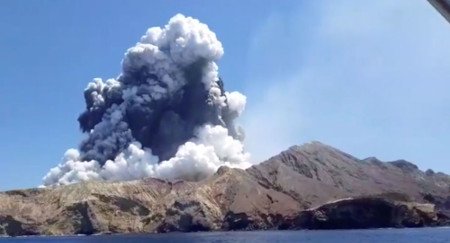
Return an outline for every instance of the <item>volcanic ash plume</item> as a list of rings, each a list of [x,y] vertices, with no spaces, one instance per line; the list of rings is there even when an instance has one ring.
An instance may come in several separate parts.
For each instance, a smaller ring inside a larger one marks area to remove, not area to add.
[[[97,78],[87,85],[84,94],[86,109],[78,118],[81,130],[87,134],[87,138],[80,144],[79,149],[70,149],[65,153],[62,163],[50,170],[43,180],[45,186],[67,184],[89,180],[129,180],[147,177],[156,177],[168,179],[200,180],[215,172],[221,164],[231,167],[245,168],[249,166],[249,154],[245,152],[241,141],[244,136],[241,129],[236,128],[234,121],[244,110],[247,97],[237,92],[225,92],[223,84],[218,75],[218,67],[216,63],[223,54],[222,44],[208,27],[195,19],[178,14],[172,18],[166,26],[150,28],[135,46],[128,49],[122,62],[122,73],[115,79],[104,80]]]

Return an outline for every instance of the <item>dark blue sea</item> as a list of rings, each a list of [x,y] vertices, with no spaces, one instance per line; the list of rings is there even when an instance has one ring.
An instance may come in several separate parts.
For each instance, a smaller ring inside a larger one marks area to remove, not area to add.
[[[419,229],[384,229],[362,230],[335,230],[323,231],[319,230],[315,231],[264,231],[242,232],[218,232],[196,233],[179,233],[157,234],[135,235],[114,235],[92,236],[54,237],[30,237],[0,238],[0,242],[46,242],[59,242],[63,243],[90,242],[127,243],[156,242],[180,243],[201,242],[228,243],[249,243],[300,242],[329,243],[359,242],[364,243],[380,242],[411,243],[419,242],[440,243],[450,242],[450,228],[423,228]]]

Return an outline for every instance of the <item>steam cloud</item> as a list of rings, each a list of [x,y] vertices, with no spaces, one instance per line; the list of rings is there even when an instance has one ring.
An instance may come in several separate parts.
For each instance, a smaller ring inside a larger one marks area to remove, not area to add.
[[[232,167],[245,168],[249,166],[249,154],[244,151],[242,141],[244,137],[243,131],[235,126],[234,121],[244,110],[247,97],[237,92],[225,92],[222,80],[218,77],[218,67],[216,63],[223,54],[222,44],[208,26],[195,19],[178,14],[170,19],[169,23],[162,28],[158,27],[151,27],[135,46],[128,49],[122,62],[122,72],[117,78],[104,81],[98,77],[89,83],[84,93],[87,108],[78,118],[81,130],[87,134],[87,138],[82,142],[78,149],[67,150],[61,163],[50,170],[43,179],[44,186],[68,184],[88,180],[129,180],[147,177],[156,177],[168,179],[200,180],[212,174],[222,165]]]

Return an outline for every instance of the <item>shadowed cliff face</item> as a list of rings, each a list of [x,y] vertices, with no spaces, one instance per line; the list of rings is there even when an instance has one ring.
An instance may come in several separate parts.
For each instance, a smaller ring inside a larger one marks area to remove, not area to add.
[[[198,182],[170,182],[151,178],[138,181],[107,183],[103,182],[90,182],[52,188],[9,191],[0,193],[0,234],[11,235],[49,234],[49,235],[110,233],[230,230],[324,228],[412,227],[441,225],[447,222],[446,212],[450,207],[449,193],[450,179],[447,175],[430,171],[423,172],[407,161],[382,162],[374,158],[360,160],[331,147],[315,142],[304,145],[292,147],[284,152],[246,170],[232,169],[223,166],[211,177]]]
[[[296,223],[300,228],[315,229],[354,229],[375,228],[398,227],[412,227],[435,226],[441,224],[443,220],[448,220],[445,216],[440,215],[436,212],[433,204],[421,204],[409,202],[394,201],[379,197],[364,197],[353,199],[344,199],[325,204],[317,208],[307,210],[300,213]]]

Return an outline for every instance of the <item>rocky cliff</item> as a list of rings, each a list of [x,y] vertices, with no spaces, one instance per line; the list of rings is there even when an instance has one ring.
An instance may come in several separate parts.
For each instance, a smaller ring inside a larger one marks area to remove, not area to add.
[[[137,181],[107,183],[103,182],[89,182],[52,188],[9,191],[0,193],[0,235],[32,235],[37,234],[56,235],[110,233],[231,230],[276,229],[311,229],[430,226],[447,224],[450,205],[450,176],[432,171],[421,172],[415,165],[406,161],[382,162],[374,158],[361,160],[324,144],[314,142],[299,146],[295,146],[246,171],[221,167],[214,176],[198,182],[170,182],[151,178]]]

